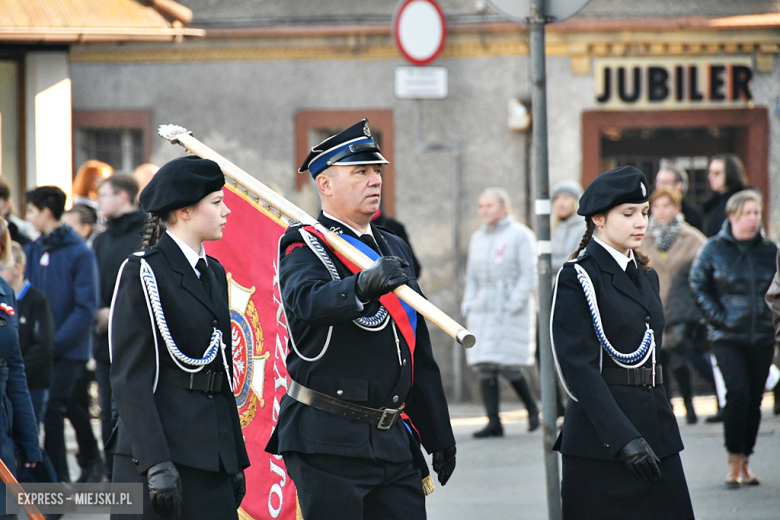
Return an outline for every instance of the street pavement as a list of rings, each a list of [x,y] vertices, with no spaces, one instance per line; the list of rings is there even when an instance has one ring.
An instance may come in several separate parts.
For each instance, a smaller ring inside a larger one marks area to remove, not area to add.
[[[437,484],[437,490],[427,499],[429,520],[497,520],[505,519],[548,520],[547,501],[541,431],[527,433],[527,413],[519,403],[504,403],[502,416],[505,432],[504,438],[475,439],[470,435],[487,423],[480,404],[455,404],[450,408],[458,449],[456,470],[446,487]],[[780,417],[772,415],[773,398],[768,394],[764,401],[763,418],[755,453],[750,464],[761,480],[760,486],[729,489],[723,484],[727,457],[723,443],[722,424],[706,424],[702,419],[715,413],[715,402],[713,397],[696,397],[695,407],[700,417],[699,423],[691,426],[685,424],[684,412],[679,401],[674,403],[686,449],[681,454],[697,520],[780,520]],[[78,476],[78,466],[75,460],[75,438],[69,428],[70,465],[74,481]],[[65,515],[61,520],[108,520],[108,515]],[[99,424],[96,420],[94,425],[99,436]]]
[[[445,487],[440,486],[428,499],[428,520],[497,520],[502,519],[547,520],[548,516],[541,431],[527,433],[526,411],[517,403],[504,405],[503,422],[506,434],[503,438],[475,439],[470,435],[487,423],[480,405],[456,405],[451,407],[452,420],[458,445],[457,469]],[[701,419],[715,413],[715,400],[711,397],[696,398],[694,405],[700,416],[699,424],[687,426],[681,403],[674,403],[685,447],[681,455],[697,520],[780,520],[780,417],[772,415],[773,398],[768,395],[764,398],[763,420],[751,466],[761,480],[761,485],[728,490],[723,482],[726,471],[727,454],[723,445],[722,424],[707,424]]]

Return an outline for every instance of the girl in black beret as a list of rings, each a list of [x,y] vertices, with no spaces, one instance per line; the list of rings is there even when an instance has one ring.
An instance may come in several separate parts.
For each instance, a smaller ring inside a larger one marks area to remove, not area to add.
[[[649,267],[646,257],[637,250],[647,229],[649,189],[643,174],[634,167],[623,167],[603,174],[591,183],[580,200],[579,214],[586,218],[587,229],[578,250],[559,272],[554,290],[551,329],[554,355],[563,384],[571,398],[566,409],[563,428],[554,448],[562,453],[562,501],[564,520],[690,520],[694,515],[679,454],[683,447],[676,420],[666,396],[656,352],[661,348],[664,319],[657,274]]]
[[[224,203],[222,170],[215,162],[195,157],[184,157],[165,164],[139,196],[143,209],[151,214],[144,250],[130,256],[121,267],[111,307],[109,334],[112,357],[111,382],[118,420],[108,444],[115,455],[113,482],[142,482],[144,487],[143,515],[116,517],[120,519],[238,519],[237,510],[245,493],[244,469],[249,465],[232,387],[231,323],[228,307],[228,287],[224,267],[215,259],[205,255],[202,242],[221,239],[230,211]]]

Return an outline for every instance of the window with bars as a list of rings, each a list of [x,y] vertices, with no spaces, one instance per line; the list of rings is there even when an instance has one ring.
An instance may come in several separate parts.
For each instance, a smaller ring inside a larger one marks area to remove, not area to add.
[[[92,159],[100,160],[112,166],[115,171],[131,172],[139,165],[149,161],[151,148],[151,111],[137,110],[139,111],[73,111],[73,145],[74,175],[82,163]]]

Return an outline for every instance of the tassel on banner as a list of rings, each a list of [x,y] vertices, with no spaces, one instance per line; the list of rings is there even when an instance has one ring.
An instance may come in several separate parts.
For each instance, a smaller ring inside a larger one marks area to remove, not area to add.
[[[422,480],[422,484],[425,496],[427,496],[434,492],[436,488],[431,473]]]

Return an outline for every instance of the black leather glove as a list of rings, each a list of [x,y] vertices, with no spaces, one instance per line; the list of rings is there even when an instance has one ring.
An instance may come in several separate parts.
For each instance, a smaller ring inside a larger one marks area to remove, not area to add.
[[[444,487],[454,471],[456,464],[456,446],[451,446],[451,447],[433,453],[433,460],[432,465],[434,470],[437,474],[439,482]]]
[[[643,437],[639,437],[632,440],[620,449],[619,455],[625,463],[628,468],[638,480],[649,483],[655,482],[661,479],[660,461],[650,446]]]
[[[408,282],[410,277],[402,270],[410,266],[407,261],[398,257],[390,256],[388,257],[381,257],[374,262],[369,268],[359,273],[356,284],[356,295],[361,302],[365,302],[377,299],[381,296]]]
[[[155,465],[148,469],[147,474],[147,479],[151,503],[153,508],[161,517],[172,520],[180,520],[182,500],[182,493],[181,480],[178,472],[172,461],[166,461]]]
[[[246,482],[244,472],[242,469],[241,471],[231,476],[231,482],[233,490],[236,503],[236,508],[240,507],[242,501],[246,494]]]

